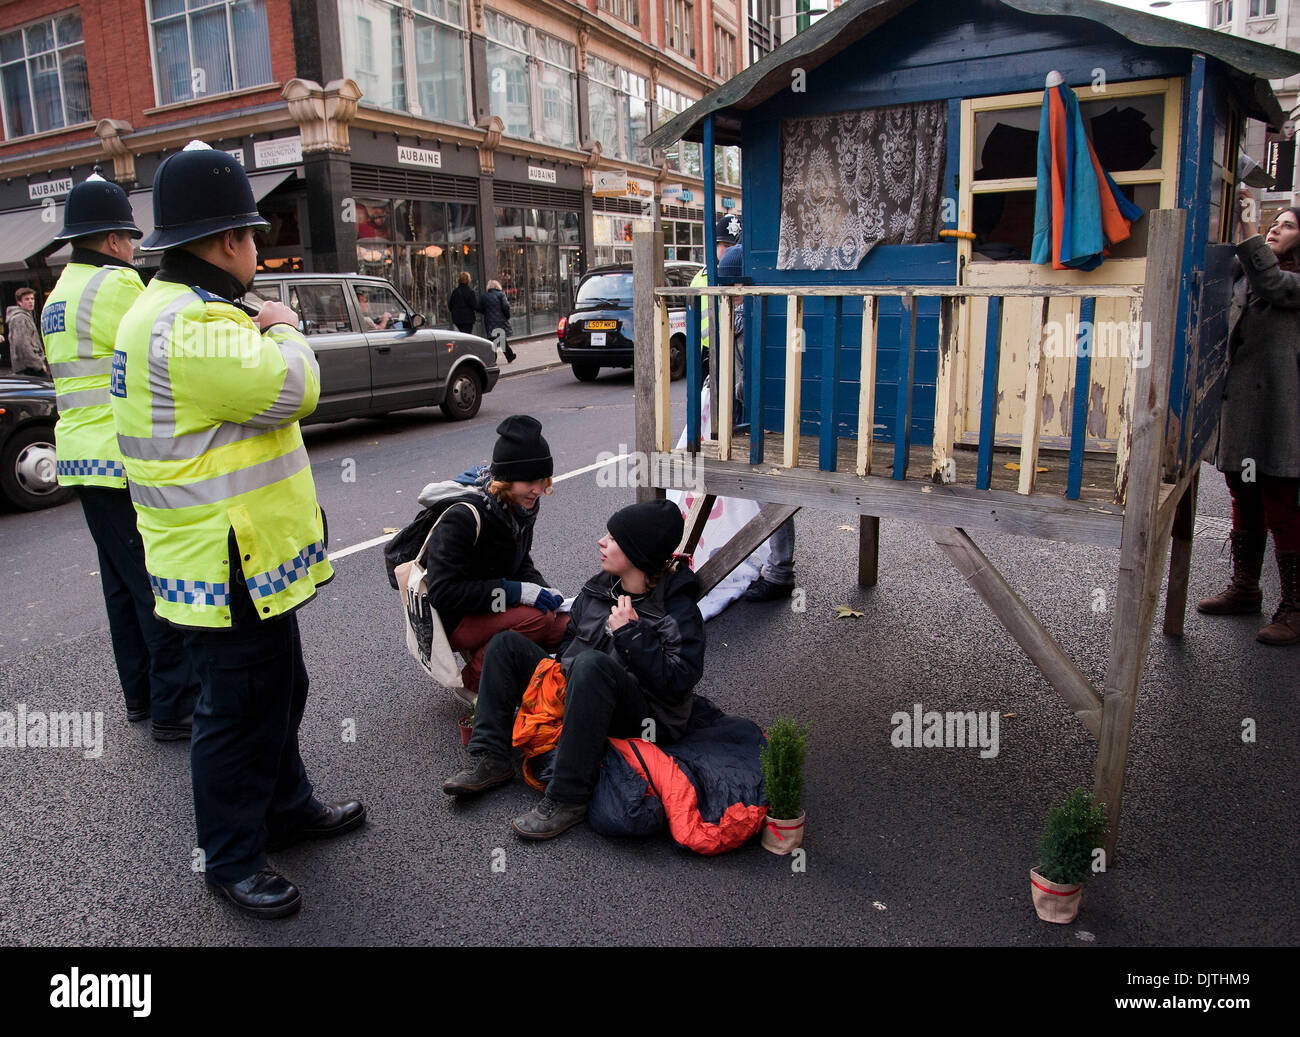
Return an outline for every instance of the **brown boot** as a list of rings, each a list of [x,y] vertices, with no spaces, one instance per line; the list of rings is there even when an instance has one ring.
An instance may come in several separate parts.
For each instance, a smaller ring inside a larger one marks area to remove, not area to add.
[[[1262,643],[1275,646],[1282,646],[1300,643],[1300,552],[1276,552],[1281,584],[1281,601],[1271,623],[1258,633],[1257,640]]]
[[[1215,615],[1260,613],[1262,604],[1260,578],[1267,537],[1263,535],[1234,532],[1231,534],[1233,565],[1233,577],[1231,583],[1219,595],[1199,601],[1196,607],[1200,613]]]

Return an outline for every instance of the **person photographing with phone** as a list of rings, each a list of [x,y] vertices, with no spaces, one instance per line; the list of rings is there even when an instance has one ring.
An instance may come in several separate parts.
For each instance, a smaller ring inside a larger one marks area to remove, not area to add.
[[[1265,235],[1260,233],[1257,201],[1247,192],[1238,200],[1242,211],[1230,322],[1227,369],[1222,398],[1216,467],[1224,473],[1232,499],[1232,542],[1233,578],[1222,593],[1198,602],[1198,612],[1214,615],[1259,613],[1262,603],[1260,579],[1268,535],[1272,533],[1281,586],[1281,600],[1270,624],[1258,631],[1257,640],[1271,646],[1300,645],[1300,208],[1288,207],[1278,215]]]

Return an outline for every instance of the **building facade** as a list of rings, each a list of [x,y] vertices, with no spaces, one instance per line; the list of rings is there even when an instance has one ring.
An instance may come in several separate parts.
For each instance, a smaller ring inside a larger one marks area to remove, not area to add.
[[[68,253],[49,244],[62,221],[61,199],[96,166],[127,189],[142,227],[152,224],[150,184],[160,161],[195,137],[231,152],[243,162],[272,230],[258,242],[264,270],[359,271],[386,275],[434,324],[449,325],[446,298],[462,270],[480,287],[497,278],[511,299],[516,336],[554,331],[580,272],[593,264],[629,259],[634,230],[663,226],[671,258],[703,259],[705,215],[698,144],[653,153],[640,145],[647,133],[739,70],[748,45],[740,0],[83,0],[0,2],[0,79],[4,136],[0,146],[0,278],[6,303],[21,283],[48,291]],[[739,207],[740,153],[719,149],[718,211]]]
[[[1300,116],[1300,76],[1270,82],[1288,121],[1279,133],[1268,130],[1261,122],[1250,122],[1242,146],[1249,157],[1262,166],[1277,182],[1275,189],[1261,193],[1269,215],[1297,202],[1296,153],[1296,121]],[[1300,50],[1300,0],[1211,0],[1206,3],[1207,23],[1210,27],[1257,42],[1293,51]]]

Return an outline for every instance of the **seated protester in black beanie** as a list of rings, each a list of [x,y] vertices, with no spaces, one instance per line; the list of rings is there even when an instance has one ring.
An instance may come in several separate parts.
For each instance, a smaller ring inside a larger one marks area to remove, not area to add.
[[[467,660],[460,674],[468,697],[478,692],[484,653],[493,636],[503,630],[515,630],[551,651],[562,642],[569,617],[557,611],[564,595],[548,584],[531,559],[534,529],[542,496],[552,493],[553,460],[539,422],[528,415],[512,415],[499,424],[491,464],[481,474],[476,489],[481,494],[470,508],[455,504],[448,509],[432,531],[424,558],[428,570],[427,585],[430,604],[437,609],[452,648]]]
[[[542,800],[532,811],[512,821],[515,832],[525,839],[550,839],[585,819],[609,737],[642,737],[646,719],[654,720],[656,742],[666,744],[685,734],[693,704],[693,690],[702,675],[705,644],[704,623],[697,605],[699,586],[694,572],[672,556],[683,535],[684,520],[674,503],[660,500],[626,507],[610,517],[607,534],[599,540],[601,571],[590,579],[574,601],[567,631],[557,653],[566,679],[563,726],[555,755],[553,775]],[[545,650],[512,630],[494,636],[486,652],[470,748],[471,766],[443,783],[444,792],[456,796],[480,792],[508,782],[515,776],[510,754],[515,713]]]

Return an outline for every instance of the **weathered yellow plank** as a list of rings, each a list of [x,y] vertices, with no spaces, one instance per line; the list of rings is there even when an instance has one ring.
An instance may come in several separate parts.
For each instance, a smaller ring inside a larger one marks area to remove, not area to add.
[[[804,350],[804,339],[802,327],[803,299],[801,295],[787,295],[786,362],[784,440],[783,465],[788,468],[798,467],[801,392],[801,375]]]
[[[874,411],[877,349],[877,309],[875,297],[865,296],[863,302],[859,410],[856,467],[857,474],[863,477],[870,474],[872,440],[874,432]]]

